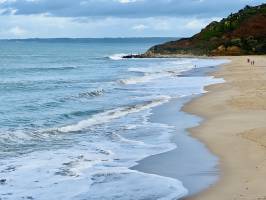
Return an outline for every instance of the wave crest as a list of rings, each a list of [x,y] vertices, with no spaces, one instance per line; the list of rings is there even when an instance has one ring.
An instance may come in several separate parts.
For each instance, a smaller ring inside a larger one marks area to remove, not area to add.
[[[129,114],[135,113],[152,108],[153,107],[160,105],[166,102],[171,98],[167,96],[162,96],[162,97],[155,100],[144,103],[131,106],[123,107],[107,111],[97,114],[94,115],[90,118],[86,120],[81,121],[76,124],[72,125],[65,126],[57,129],[57,131],[65,133],[69,132],[73,132],[80,131],[95,125],[98,125],[109,122],[115,119],[120,118]]]
[[[128,55],[127,54],[121,53],[119,54],[114,54],[108,57],[109,59],[114,60],[122,60],[124,56]]]
[[[145,83],[151,81],[155,79],[160,78],[164,75],[162,74],[152,74],[154,75],[150,74],[152,75],[147,75],[139,77],[132,77],[127,79],[123,79],[119,80],[119,83],[127,85],[142,83]]]
[[[159,78],[175,76],[180,75],[182,72],[187,71],[193,68],[192,64],[188,62],[178,61],[180,62],[166,62],[168,63],[162,66],[161,65],[149,67],[132,67],[128,68],[129,73],[130,72],[140,73],[144,74],[141,76],[133,77],[126,79],[119,80],[120,83],[125,84],[133,84],[149,82],[155,79],[159,79]]]

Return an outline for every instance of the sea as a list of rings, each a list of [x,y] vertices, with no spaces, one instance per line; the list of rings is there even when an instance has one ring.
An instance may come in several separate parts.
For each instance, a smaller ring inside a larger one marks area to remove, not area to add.
[[[175,39],[173,38],[104,38],[100,39],[48,39],[0,40],[0,200],[34,199],[39,200],[144,200],[169,200],[181,198],[188,194],[188,190],[180,180],[153,174],[146,173],[131,169],[139,161],[152,155],[160,154],[178,148],[171,138],[177,133],[173,127],[163,123],[156,123],[149,120],[154,108],[171,100],[205,93],[204,86],[223,81],[210,76],[182,76],[182,73],[199,68],[217,66],[225,60],[190,58],[169,58],[123,59],[123,55],[145,52],[150,46]]]

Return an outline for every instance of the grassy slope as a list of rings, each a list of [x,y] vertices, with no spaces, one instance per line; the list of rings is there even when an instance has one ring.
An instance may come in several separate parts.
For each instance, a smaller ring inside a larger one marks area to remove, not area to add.
[[[219,22],[213,22],[210,24],[199,33],[190,38],[186,38],[176,41],[169,42],[161,45],[157,45],[153,47],[146,53],[143,55],[150,56],[157,54],[183,54],[206,55],[233,55],[256,54],[266,54],[266,4],[262,4],[262,5],[254,7],[247,6],[235,14],[231,14],[229,17],[225,18]]]

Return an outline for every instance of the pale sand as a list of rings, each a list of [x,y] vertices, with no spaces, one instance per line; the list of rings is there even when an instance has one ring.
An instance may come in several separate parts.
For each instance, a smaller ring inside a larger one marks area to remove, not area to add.
[[[189,198],[194,200],[262,200],[266,200],[266,56],[248,56],[256,62],[254,67],[247,63],[247,56],[242,57],[227,57],[233,62],[222,67],[219,71],[213,74],[217,77],[221,77],[225,79],[226,83],[209,86],[205,89],[210,92],[187,104],[183,109],[187,112],[201,116],[206,120],[200,126],[189,130],[193,135],[207,145],[212,152],[220,158],[221,177],[219,182],[202,193],[194,197]]]

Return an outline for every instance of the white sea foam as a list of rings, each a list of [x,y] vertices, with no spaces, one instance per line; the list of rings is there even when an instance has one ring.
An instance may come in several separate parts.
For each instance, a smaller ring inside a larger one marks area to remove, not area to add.
[[[102,183],[93,185],[87,193],[77,196],[77,199],[85,199],[89,198],[95,200],[104,200],[115,199],[119,200],[140,199],[148,199],[167,200],[178,199],[185,196],[188,192],[184,187],[180,181],[168,178],[150,174],[146,174],[138,172],[134,172],[126,170],[124,170],[117,173],[108,173],[108,176],[104,175],[103,177],[99,177],[102,182],[103,178],[105,181]],[[116,181],[122,178],[124,176],[123,181]],[[139,183],[137,184],[129,184],[131,183]],[[95,192],[100,190],[103,192]]]
[[[172,61],[170,62],[165,62],[162,64],[161,62],[159,65],[155,65],[143,67],[132,67],[128,68],[128,71],[133,72],[151,73],[159,73],[172,71],[177,73],[180,72],[184,71],[189,70],[195,66],[190,62],[188,61]]]
[[[185,61],[173,61],[171,62],[167,62],[163,64],[155,65],[144,67],[134,67],[128,68],[128,71],[133,72],[138,72],[143,73],[143,76],[138,76],[120,80],[119,82],[123,84],[133,84],[144,83],[149,82],[153,80],[166,77],[179,75],[181,73],[185,71],[187,71],[193,68],[194,66],[191,62]]]
[[[61,199],[72,200],[88,199],[89,200],[105,200],[116,199],[120,200],[143,199],[159,199],[166,200],[179,199],[187,194],[187,190],[180,181],[170,178],[143,173],[128,169],[135,165],[137,161],[147,156],[165,152],[175,148],[175,145],[171,144],[170,139],[172,132],[167,125],[153,123],[132,117],[136,120],[140,120],[140,122],[134,121],[140,126],[139,130],[129,129],[118,133],[113,132],[111,138],[106,138],[106,133],[103,132],[99,141],[93,139],[91,135],[86,138],[81,135],[77,136],[83,141],[71,147],[55,150],[46,150],[41,152],[36,152],[1,162],[0,171],[2,171],[2,178],[6,178],[6,184],[1,185],[1,190],[8,194],[8,199],[14,200],[25,198],[32,198],[42,200],[48,199],[53,200]],[[122,136],[128,131],[130,138]],[[125,122],[122,118],[120,122]],[[147,108],[152,105],[146,105]],[[137,126],[132,128],[138,128]]]
[[[138,77],[133,77],[126,79],[119,80],[119,84],[120,83],[127,85],[133,84],[144,83],[149,82],[155,79],[161,78],[165,76],[167,76],[167,74],[149,74],[151,75],[146,75]]]
[[[122,60],[124,55],[125,56],[128,54],[119,53],[121,54],[114,54],[108,57],[109,59],[114,60]]]
[[[128,130],[136,129],[137,127],[137,125],[135,124],[129,124],[125,126],[125,129]]]
[[[86,120],[83,120],[77,123],[77,124],[65,126],[57,129],[60,132],[66,133],[67,132],[73,132],[82,130],[91,126],[98,125],[104,123],[110,122],[111,120],[119,118],[127,115],[130,114],[142,111],[159,105],[164,103],[168,101],[170,97],[164,97],[166,96],[163,97],[152,101],[147,103],[133,106],[119,108],[111,110],[98,114],[97,114]]]
[[[30,154],[26,157],[22,157],[8,161],[13,164],[9,166],[4,164],[0,166],[2,173],[6,179],[6,183],[1,185],[1,195],[7,199],[14,200],[21,199],[56,200],[60,199],[71,200],[78,200],[82,199],[95,200],[107,200],[116,199],[120,200],[141,199],[150,199],[167,200],[178,199],[185,196],[188,192],[180,181],[170,178],[149,174],[142,173],[137,171],[131,170],[126,167],[112,166],[115,163],[105,161],[106,167],[101,159],[105,159],[100,155],[94,155],[86,152],[87,150],[80,151],[77,147],[75,149],[51,151],[46,151],[41,154],[34,153]]]

